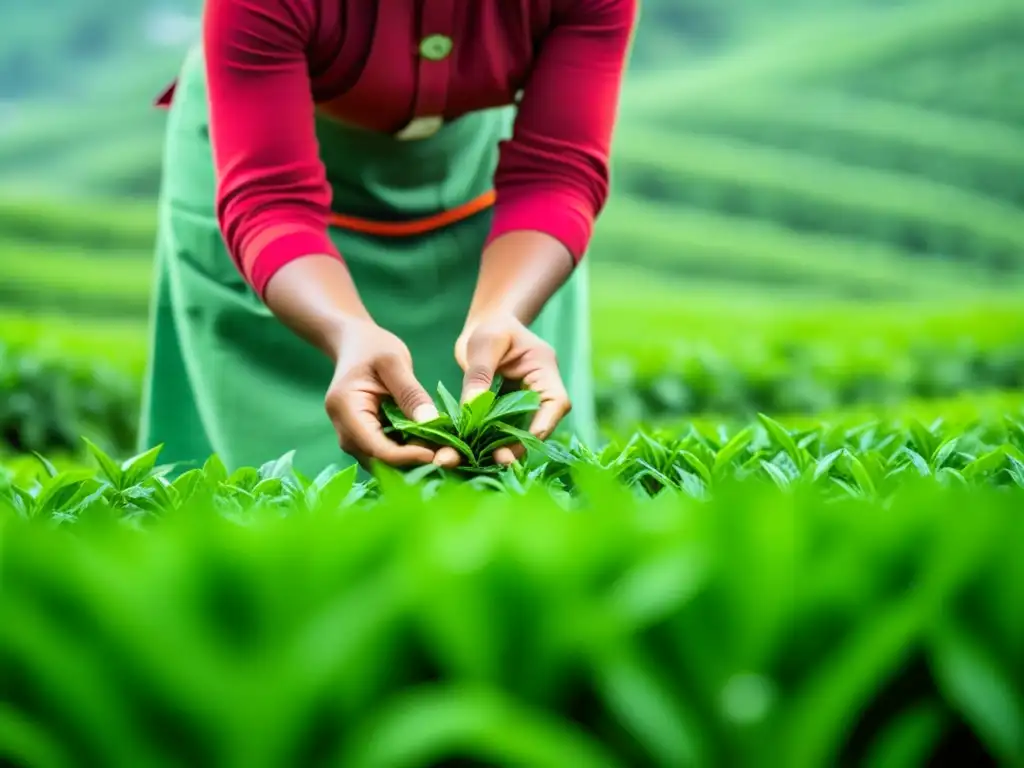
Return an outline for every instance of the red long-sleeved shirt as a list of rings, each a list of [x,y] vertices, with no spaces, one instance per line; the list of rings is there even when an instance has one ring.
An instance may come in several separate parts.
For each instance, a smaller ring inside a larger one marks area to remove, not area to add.
[[[449,120],[476,110],[513,103],[522,89],[512,140],[502,143],[495,179],[496,202],[490,240],[516,229],[542,231],[561,241],[577,260],[582,257],[608,193],[610,145],[638,0],[206,0],[203,35],[210,104],[211,137],[218,182],[217,213],[226,244],[243,274],[261,295],[273,274],[289,261],[312,253],[339,255],[327,234],[331,198],[314,131],[314,108],[351,123],[387,133],[399,132],[413,117],[439,115]],[[455,42],[450,55],[438,61],[420,54],[420,41],[440,33]]]

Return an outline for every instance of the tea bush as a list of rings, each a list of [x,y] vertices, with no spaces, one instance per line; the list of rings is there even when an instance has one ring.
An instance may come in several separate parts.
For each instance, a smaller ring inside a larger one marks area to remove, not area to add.
[[[453,445],[466,455],[462,466],[452,471],[429,465],[400,474],[384,472],[385,478],[400,477],[428,498],[450,479],[461,478],[474,488],[523,493],[538,486],[567,501],[574,497],[579,472],[604,472],[642,496],[656,496],[666,490],[704,499],[722,484],[753,478],[768,480],[783,488],[815,487],[823,498],[864,497],[885,499],[910,478],[928,478],[942,486],[1024,486],[1024,418],[1006,417],[946,425],[940,418],[926,424],[912,417],[895,422],[826,423],[786,426],[762,414],[753,423],[737,425],[697,423],[677,432],[643,432],[599,446],[586,446],[573,439],[539,442],[509,424],[536,405],[515,399],[519,393],[500,399],[492,413],[465,411],[470,422],[455,426],[444,415],[432,426],[416,425],[399,416],[390,417],[400,433],[439,445]],[[312,480],[293,468],[294,451],[257,468],[227,468],[216,455],[200,466],[158,464],[160,447],[120,461],[89,440],[84,441],[99,469],[58,467],[38,453],[35,473],[21,461],[6,468],[2,492],[15,512],[26,518],[53,518],[68,522],[108,509],[134,519],[147,519],[191,504],[196,496],[229,510],[255,503],[269,509],[316,506],[326,486],[334,503],[354,492],[356,499],[373,498],[381,488],[377,476],[357,483],[355,468],[326,467]],[[522,442],[529,449],[524,460],[506,469],[490,461],[495,444],[508,444],[508,436]]]
[[[16,451],[67,451],[79,447],[81,435],[89,436],[116,450],[130,449],[134,442],[138,405],[138,391],[134,381],[115,369],[98,364],[77,365],[5,345],[0,340],[0,447]]]
[[[910,399],[945,398],[964,393],[1024,389],[1024,345],[1010,345],[1005,348],[985,349],[966,343],[956,347],[923,345],[905,350],[869,349],[855,365],[856,352],[798,344],[773,348],[752,348],[746,355],[728,356],[705,345],[666,361],[660,369],[641,360],[621,359],[617,365],[606,360],[598,396],[598,411],[605,422],[619,427],[640,421],[661,421],[693,414],[751,415],[758,411],[789,414],[810,414],[864,405],[891,406]]]
[[[846,342],[837,337],[832,344],[813,337],[786,339],[787,324],[780,324],[778,338],[771,332],[738,345],[712,338],[705,344],[679,344],[677,348],[638,345],[627,357],[622,340],[609,336],[598,347],[598,416],[606,427],[619,431],[640,423],[659,424],[700,415],[747,419],[759,412],[798,415],[870,406],[889,409],[904,401],[1024,390],[1024,348],[1017,339],[1004,340],[999,333],[973,343],[952,337],[910,346],[902,339]],[[108,331],[117,346],[98,343],[86,326],[68,329],[66,345],[50,337],[48,348],[30,323],[21,326],[26,344],[0,348],[0,443],[19,450],[62,451],[74,450],[82,433],[122,454],[134,445],[145,349],[128,326],[111,324]],[[112,362],[92,362],[104,355]]]
[[[651,498],[614,479],[616,474],[654,478],[637,452],[621,468],[576,467],[571,504],[546,482],[524,487],[510,480],[501,493],[447,480],[428,490],[419,478],[381,474],[377,495],[359,495],[352,470],[305,483],[279,462],[229,475],[215,461],[158,492],[150,454],[121,466],[104,460],[104,476],[56,475],[35,498],[36,515],[14,512],[7,492],[0,541],[0,677],[0,759],[11,765],[394,766],[465,764],[551,766],[763,766],[766,761],[795,768],[835,765],[909,766],[954,753],[971,765],[1019,763],[1024,754],[1024,613],[1022,490],[938,486],[905,479],[883,503],[871,495],[822,496],[829,484],[805,483],[784,492],[757,481],[721,484],[706,502],[671,489]],[[723,467],[748,453],[719,448]]]

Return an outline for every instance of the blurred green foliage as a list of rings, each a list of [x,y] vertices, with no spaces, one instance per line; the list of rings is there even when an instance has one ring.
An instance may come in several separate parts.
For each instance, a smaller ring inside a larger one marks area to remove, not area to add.
[[[597,284],[596,298],[608,303],[594,318],[598,411],[605,429],[621,432],[639,423],[662,424],[709,413],[723,419],[750,419],[757,413],[804,415],[859,407],[890,408],[906,400],[937,399],[993,391],[1024,391],[1024,309],[992,302],[947,308],[933,303],[878,306],[824,304],[772,309],[764,299],[737,310],[708,297],[673,306],[654,300],[640,306],[634,297],[610,295],[621,285]],[[7,338],[22,353],[0,362],[0,389],[9,405],[0,409],[6,444],[35,450],[68,451],[76,448],[78,432],[87,424],[93,439],[121,453],[131,449],[146,349],[144,325],[136,321],[69,322],[51,318],[35,320],[0,315],[0,338]],[[635,338],[635,326],[668,331]],[[633,326],[621,323],[625,312],[631,314]]]
[[[120,451],[131,450],[135,440],[138,406],[138,384],[122,372],[99,363],[76,364],[39,354],[36,349],[26,350],[8,346],[0,340],[0,452],[53,451],[64,452],[75,450],[81,445],[81,437],[86,436]]]
[[[710,501],[697,502],[674,490],[644,500],[603,471],[580,472],[573,514],[542,484],[518,493],[486,493],[465,484],[443,484],[425,501],[420,488],[388,473],[376,500],[305,509],[296,501],[274,507],[252,502],[252,482],[286,489],[293,481],[273,465],[233,481],[212,465],[188,482],[194,502],[159,518],[123,517],[125,500],[146,504],[107,483],[104,498],[73,526],[6,514],[0,546],[0,666],[5,692],[0,714],[0,755],[17,765],[376,766],[469,764],[551,766],[763,766],[766,760],[795,768],[841,765],[910,766],[954,753],[971,765],[1018,764],[1024,752],[1024,674],[1020,491],[956,490],[907,480],[884,502],[852,497],[827,503],[813,487],[784,493],[761,482],[723,483]],[[345,496],[323,485],[314,498]]]

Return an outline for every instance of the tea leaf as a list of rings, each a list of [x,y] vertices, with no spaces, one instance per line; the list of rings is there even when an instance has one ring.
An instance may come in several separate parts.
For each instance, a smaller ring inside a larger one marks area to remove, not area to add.
[[[724,471],[751,442],[755,435],[753,427],[749,426],[739,432],[720,449],[715,457],[714,464],[711,470],[715,476],[721,477]]]
[[[952,436],[936,448],[931,460],[931,465],[936,469],[944,466],[946,462],[956,449],[959,442],[959,436]]]
[[[247,491],[252,491],[260,482],[263,476],[262,471],[251,467],[241,467],[232,473],[226,481],[228,485]]]
[[[83,483],[92,479],[95,474],[90,470],[77,470],[62,473],[51,477],[44,483],[40,492],[36,497],[34,507],[37,514],[52,514],[63,509],[79,490]]]
[[[261,466],[259,470],[259,477],[262,479],[278,479],[284,481],[293,479],[294,475],[294,470],[293,463],[295,454],[295,450],[291,450],[274,460],[268,462]]]
[[[963,470],[963,474],[966,479],[972,480],[997,470],[1004,464],[1006,457],[1004,449],[1000,447],[989,452],[970,462]]]
[[[807,452],[797,446],[789,432],[780,424],[764,414],[758,414],[758,418],[773,440],[788,456],[800,472],[804,470],[808,462]]]
[[[158,457],[163,448],[161,444],[144,452],[126,460],[121,465],[121,469],[124,474],[126,486],[140,482],[154,471]]]
[[[866,494],[873,496],[877,494],[877,489],[874,481],[869,472],[859,458],[851,452],[847,450],[846,457],[850,470],[858,484],[860,491]]]
[[[895,456],[906,456],[910,463],[918,472],[923,477],[931,476],[931,469],[928,464],[926,459],[915,450],[905,447]]]
[[[828,474],[839,457],[843,456],[844,450],[840,448],[833,451],[815,462],[812,479],[817,481]]]
[[[471,435],[482,426],[495,400],[495,392],[487,390],[474,397],[471,401],[462,405],[461,412],[461,421],[459,429],[459,434],[464,437]]]
[[[540,395],[532,390],[524,389],[508,393],[497,399],[488,413],[484,423],[488,425],[496,421],[506,421],[509,417],[534,413],[540,408]]]
[[[97,462],[102,473],[113,486],[120,489],[122,485],[124,474],[120,466],[107,454],[101,449],[89,440],[83,437],[85,443],[89,452]]]
[[[358,469],[358,465],[353,465],[334,475],[319,491],[316,498],[316,505],[323,511],[333,512],[339,510],[351,493],[355,485]]]
[[[498,436],[478,451],[480,459],[492,456],[497,449],[513,445],[520,441],[516,438],[507,434]]]
[[[204,464],[202,471],[207,483],[214,487],[227,481],[228,475],[227,469],[217,454],[212,454]]]
[[[522,443],[527,450],[535,451],[539,454],[556,461],[565,455],[555,447],[547,444],[526,430],[521,429],[505,423],[499,422],[493,425],[494,429],[504,434],[515,438],[518,442]]]
[[[445,411],[450,419],[455,430],[461,433],[463,429],[462,418],[462,410],[457,398],[446,388],[442,382],[438,382],[437,390]]]
[[[417,423],[405,416],[405,415],[394,400],[387,399],[382,402],[382,410],[385,416],[396,429],[403,430],[406,426]]]
[[[475,458],[472,448],[459,437],[443,430],[423,425],[412,423],[402,432],[408,435],[419,438],[439,446],[449,446],[455,449],[471,460]]]
[[[46,458],[38,452],[34,451],[32,453],[39,462],[43,466],[44,470],[49,477],[56,477],[59,473],[56,467]]]
[[[780,489],[787,489],[790,485],[790,481],[786,474],[776,465],[766,461],[762,460],[760,464],[762,468]]]
[[[700,477],[706,485],[711,486],[715,476],[713,470],[708,468],[703,461],[690,451],[680,450],[679,454]]]
[[[197,469],[193,469],[184,473],[174,480],[171,485],[172,489],[178,494],[179,501],[183,501],[192,497],[199,485],[207,482],[207,476],[205,470]]]
[[[990,749],[1008,765],[1017,761],[1024,753],[1024,704],[1019,687],[1015,689],[1011,681],[1017,679],[1010,669],[1003,668],[998,659],[979,642],[964,632],[948,625],[935,633],[932,642],[933,656],[938,683],[963,716],[968,720]]]

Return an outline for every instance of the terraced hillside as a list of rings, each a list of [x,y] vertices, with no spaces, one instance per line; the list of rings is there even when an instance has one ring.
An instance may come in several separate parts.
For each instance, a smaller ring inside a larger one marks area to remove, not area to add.
[[[642,230],[662,232],[662,248],[635,248],[646,265],[754,282],[822,282],[849,293],[932,290],[934,283],[950,279],[975,285],[1016,283],[1024,261],[1024,4],[1012,0],[985,0],[977,3],[919,3],[897,8],[822,15],[694,70],[644,77],[627,92],[616,170],[623,218],[634,221],[646,211]],[[619,225],[607,227],[596,250],[605,257],[622,251],[626,234]],[[667,255],[673,228],[686,255]],[[802,276],[791,275],[794,262],[802,262]]]

